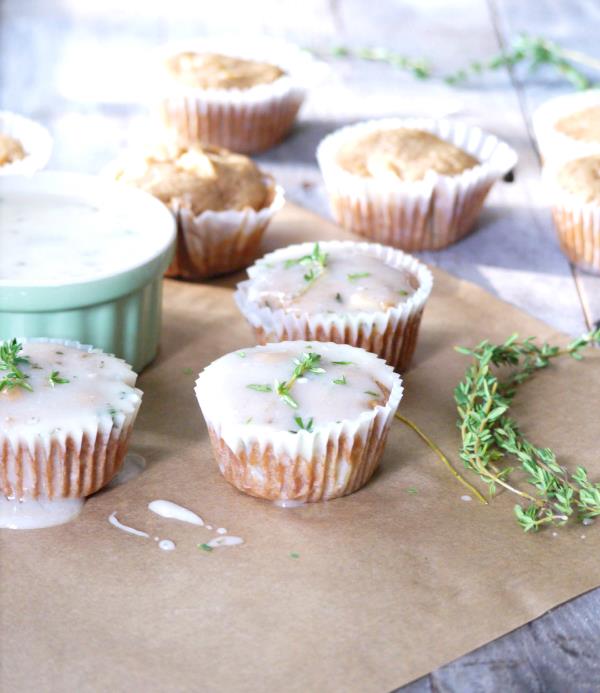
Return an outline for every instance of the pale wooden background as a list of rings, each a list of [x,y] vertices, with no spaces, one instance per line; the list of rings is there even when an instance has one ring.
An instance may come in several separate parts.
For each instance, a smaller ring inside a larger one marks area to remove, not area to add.
[[[486,58],[522,31],[541,35],[600,58],[600,0],[209,0],[157,2],[153,0],[0,0],[0,107],[28,114],[47,125],[57,140],[51,167],[96,172],[128,142],[141,136],[147,116],[140,102],[149,96],[143,76],[149,49],[169,40],[205,34],[237,31],[280,36],[325,54],[334,45],[387,47],[415,57],[427,57],[446,72],[462,66],[470,59]],[[520,69],[488,75],[460,90],[435,81],[419,82],[389,66],[352,60],[331,61],[331,74],[311,93],[294,133],[285,143],[260,157],[261,166],[273,172],[286,189],[288,198],[327,216],[328,208],[313,152],[321,138],[336,127],[359,119],[391,115],[451,115],[473,122],[507,139],[521,156],[514,183],[496,185],[474,235],[443,252],[422,254],[426,260],[474,282],[566,333],[577,335],[600,320],[600,279],[573,269],[559,251],[539,177],[539,165],[530,127],[531,110],[543,100],[570,87],[547,72],[532,80]],[[600,691],[600,590],[556,609],[532,623],[404,688],[412,693],[428,691]],[[577,566],[549,566],[549,580],[552,570],[577,570]]]

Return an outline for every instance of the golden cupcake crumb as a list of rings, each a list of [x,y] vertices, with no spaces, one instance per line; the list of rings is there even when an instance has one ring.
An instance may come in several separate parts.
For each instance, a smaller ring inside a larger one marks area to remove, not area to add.
[[[561,188],[567,192],[575,196],[581,201],[586,203],[591,202],[600,202],[600,155],[595,155],[569,161],[561,167],[557,175],[557,180]]]
[[[167,68],[172,77],[186,86],[194,88],[211,89],[246,89],[263,84],[270,84],[285,74],[283,70],[277,66],[269,63],[246,59],[215,53],[202,53],[187,51],[175,55],[167,60]]]
[[[364,177],[381,178],[393,178],[403,181],[415,181],[422,180],[430,170],[443,175],[457,175],[477,165],[479,161],[461,149],[426,131],[409,128],[398,128],[372,132],[347,143],[341,147],[337,155],[337,163],[348,172]]]
[[[600,104],[577,112],[562,118],[555,123],[554,127],[557,131],[562,133],[575,140],[600,143]]]
[[[268,205],[272,187],[258,167],[248,157],[219,148],[194,146],[189,148],[178,148],[172,151],[158,151],[136,161],[131,161],[117,172],[117,179],[143,189],[167,204],[175,203],[190,210],[197,215],[204,211],[242,210],[250,207],[257,211]]]
[[[21,142],[17,139],[5,134],[0,133],[0,166],[12,163],[16,161],[21,160],[26,157],[26,153]]]

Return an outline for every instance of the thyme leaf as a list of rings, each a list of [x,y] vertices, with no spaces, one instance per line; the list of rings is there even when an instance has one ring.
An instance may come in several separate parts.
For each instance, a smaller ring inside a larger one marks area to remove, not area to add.
[[[33,389],[27,381],[30,377],[22,371],[20,365],[30,365],[30,361],[28,357],[20,355],[24,347],[14,339],[0,343],[0,371],[6,374],[0,373],[0,392],[13,390],[17,387],[31,392]]]

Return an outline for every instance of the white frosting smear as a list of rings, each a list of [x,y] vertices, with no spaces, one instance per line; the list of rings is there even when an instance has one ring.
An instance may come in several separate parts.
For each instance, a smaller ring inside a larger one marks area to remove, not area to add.
[[[222,534],[227,534],[227,529],[222,527],[220,527],[216,529],[217,534],[224,535]]]
[[[175,550],[176,546],[175,542],[169,539],[164,539],[159,541],[158,545],[161,550],[167,551],[171,551]]]
[[[156,254],[158,241],[142,227],[137,219],[137,209],[100,200],[96,202],[73,196],[37,193],[34,198],[19,192],[4,196],[0,202],[1,225],[0,230],[0,280],[56,283],[58,277],[62,283],[98,277],[123,271],[135,264],[140,264]]]
[[[218,548],[228,546],[240,545],[244,543],[243,539],[239,537],[230,535],[223,535],[212,539],[205,544],[211,548]]]
[[[203,519],[195,513],[179,505],[167,500],[156,500],[149,503],[148,508],[151,511],[165,518],[178,520],[200,526],[204,525]]]
[[[109,523],[118,529],[130,534],[146,538],[150,538],[149,534],[145,532],[132,527],[126,525],[122,523],[116,518],[116,511],[110,515],[108,519]]]
[[[305,505],[305,501],[296,500],[290,499],[279,499],[274,501],[273,500],[274,505],[283,508],[296,508]]]
[[[32,529],[49,527],[67,523],[76,517],[80,512],[84,503],[83,499],[45,500],[28,499],[23,501],[18,501],[0,496],[0,528],[15,529]]]

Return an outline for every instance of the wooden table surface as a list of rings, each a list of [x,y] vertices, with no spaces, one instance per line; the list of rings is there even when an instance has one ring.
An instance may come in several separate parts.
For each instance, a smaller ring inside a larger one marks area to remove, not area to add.
[[[96,172],[143,130],[147,115],[140,101],[148,96],[142,75],[150,49],[170,40],[212,33],[237,32],[281,36],[326,55],[334,45],[384,47],[415,57],[427,57],[445,73],[498,51],[520,32],[543,36],[600,58],[600,0],[341,0],[210,0],[156,2],[152,0],[0,0],[0,107],[30,115],[48,126],[57,140],[50,167]],[[488,74],[462,89],[448,87],[437,79],[420,82],[390,66],[351,59],[330,59],[331,70],[325,81],[311,92],[295,130],[285,143],[259,157],[262,167],[273,172],[286,189],[288,198],[327,216],[329,212],[314,153],[320,138],[337,127],[360,119],[392,115],[450,115],[475,123],[506,139],[520,153],[515,182],[496,185],[473,235],[444,251],[423,253],[423,259],[476,283],[562,331],[576,336],[600,320],[600,279],[576,270],[560,252],[539,177],[539,162],[531,129],[531,111],[544,100],[571,87],[548,72],[532,79],[519,69]],[[407,691],[591,691],[600,689],[600,593],[598,589],[550,612],[539,619],[403,688]],[[577,570],[577,566],[564,565],[555,570]]]

